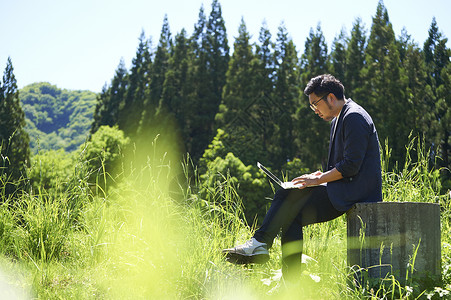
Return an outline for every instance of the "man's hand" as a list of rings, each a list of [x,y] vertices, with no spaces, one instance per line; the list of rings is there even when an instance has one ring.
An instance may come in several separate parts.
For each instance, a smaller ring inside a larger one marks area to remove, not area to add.
[[[317,171],[313,173],[309,174],[307,174],[294,178],[292,181],[294,184],[300,186],[297,188],[302,189],[306,187],[313,186],[314,186],[329,182],[339,180],[343,178],[342,174],[335,168],[333,168],[333,169],[326,172]]]
[[[292,181],[294,184],[300,186],[297,188],[301,189],[305,188],[305,187],[318,185],[321,184],[320,179],[323,174],[320,170],[310,174],[305,174],[301,176],[294,178]]]

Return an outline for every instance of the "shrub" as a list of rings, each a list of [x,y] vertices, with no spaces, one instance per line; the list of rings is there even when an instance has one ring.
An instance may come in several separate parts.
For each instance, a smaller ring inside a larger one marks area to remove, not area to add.
[[[228,153],[225,158],[217,157],[214,161],[207,163],[207,172],[200,176],[202,184],[201,192],[202,197],[216,202],[225,198],[221,195],[228,190],[224,188],[227,184],[231,184],[236,190],[237,196],[241,199],[245,209],[246,219],[251,225],[256,217],[261,221],[266,211],[266,206],[270,203],[265,199],[272,195],[271,189],[266,179],[256,166],[246,166],[239,158],[235,157],[233,153]]]
[[[69,154],[62,150],[54,150],[42,151],[31,157],[31,167],[29,171],[29,178],[31,182],[33,191],[39,194],[39,190],[51,192],[56,191],[61,192],[65,184],[69,181],[72,174],[72,167],[74,163],[73,155]]]
[[[89,141],[80,147],[80,160],[85,162],[86,171],[90,174],[89,178],[89,182],[103,189],[107,186],[107,179],[113,179],[117,176],[124,149],[129,144],[130,139],[124,136],[124,132],[116,126],[112,127],[108,126],[101,126],[96,133],[94,133]]]

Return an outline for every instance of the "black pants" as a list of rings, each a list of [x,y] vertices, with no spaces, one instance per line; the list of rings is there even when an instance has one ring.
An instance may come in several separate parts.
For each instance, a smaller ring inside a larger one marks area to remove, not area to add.
[[[319,186],[302,189],[277,190],[271,205],[263,221],[262,226],[254,233],[254,238],[261,242],[266,243],[270,248],[276,235],[281,231],[282,254],[282,270],[284,278],[288,279],[294,276],[299,276],[302,254],[303,226],[328,221],[337,218],[346,212],[337,211],[330,201],[325,186]]]

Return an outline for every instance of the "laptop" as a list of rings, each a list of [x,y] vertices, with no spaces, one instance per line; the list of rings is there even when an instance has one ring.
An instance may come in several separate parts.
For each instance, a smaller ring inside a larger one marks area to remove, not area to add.
[[[298,188],[302,185],[295,185],[294,183],[290,182],[283,182],[277,177],[273,174],[261,164],[262,163],[257,162],[257,166],[271,179],[276,183],[282,187],[284,189],[291,189]]]

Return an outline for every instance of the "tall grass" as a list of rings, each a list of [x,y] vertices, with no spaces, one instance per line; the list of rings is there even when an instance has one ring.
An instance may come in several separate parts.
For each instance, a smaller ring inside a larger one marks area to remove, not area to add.
[[[288,299],[414,299],[424,292],[423,296],[438,297],[449,292],[451,280],[451,261],[449,196],[439,195],[440,186],[436,173],[427,169],[427,154],[413,141],[407,148],[408,153],[415,152],[416,159],[409,160],[400,171],[390,172],[384,169],[383,179],[385,201],[424,201],[440,203],[442,208],[443,286],[427,291],[413,291],[411,287],[402,285],[392,277],[385,279],[386,284],[378,288],[367,286],[356,288],[349,285],[348,279],[353,275],[346,263],[346,222],[344,216],[326,223],[309,226],[304,230],[304,262],[299,287],[284,286],[280,278],[280,238],[276,239],[270,253],[270,261],[263,265],[238,266],[225,262],[221,249],[241,243],[250,238],[255,228],[244,221],[244,206],[232,182],[226,173],[205,199],[198,192],[200,183],[196,168],[187,160],[180,165],[175,154],[169,153],[170,145],[157,146],[158,138],[152,142],[153,149],[144,162],[130,161],[124,164],[124,173],[106,190],[105,185],[109,181],[99,177],[104,192],[91,193],[85,176],[77,176],[77,184],[54,190],[65,191],[53,194],[42,191],[32,195],[23,195],[17,200],[5,199],[0,207],[0,264],[4,271],[7,284],[33,298],[44,299]],[[384,162],[389,159],[389,151],[385,147]]]
[[[383,196],[384,201],[394,201],[403,202],[407,201],[416,202],[426,202],[439,203],[444,197],[440,195],[441,186],[439,170],[430,168],[431,153],[425,149],[424,143],[417,138],[411,138],[409,143],[406,147],[406,158],[403,166],[399,166],[396,161],[394,170],[389,170],[391,151],[387,142],[382,152]]]

